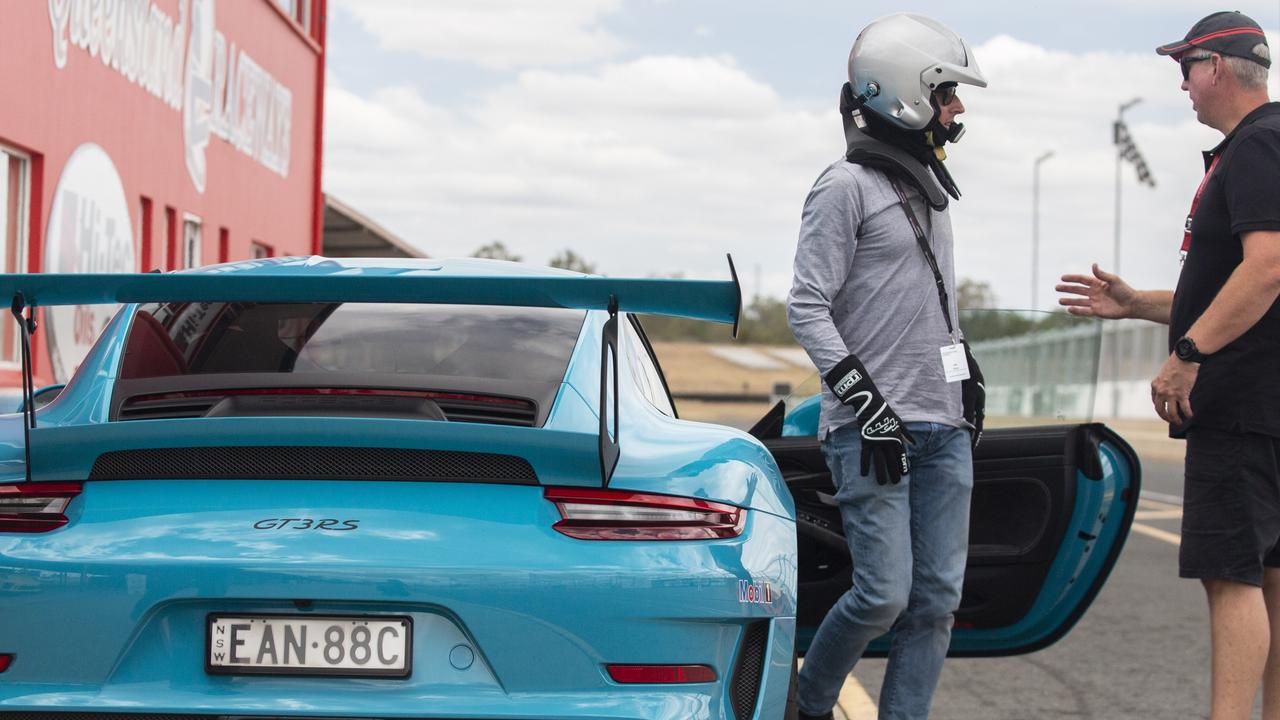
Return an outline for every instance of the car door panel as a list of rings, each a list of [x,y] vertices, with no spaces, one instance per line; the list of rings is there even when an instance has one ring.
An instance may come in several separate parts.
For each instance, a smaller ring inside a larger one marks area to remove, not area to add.
[[[1076,622],[1101,587],[1127,535],[1136,503],[1141,471],[1135,454],[1119,436],[1099,423],[990,430],[975,455],[975,477],[966,578],[951,649],[951,655],[1005,655],[1034,650],[1054,642]],[[834,489],[815,436],[792,436],[765,440],[783,472],[796,502],[800,572],[798,621],[801,653],[827,610],[850,587],[853,562],[843,541],[840,515],[832,496]],[[888,647],[884,639],[873,644],[868,654],[883,654]]]

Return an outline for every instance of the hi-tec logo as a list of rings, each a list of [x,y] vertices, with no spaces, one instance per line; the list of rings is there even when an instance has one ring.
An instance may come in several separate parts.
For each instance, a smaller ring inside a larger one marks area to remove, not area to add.
[[[750,582],[746,580],[740,580],[738,586],[738,602],[745,604],[772,604],[773,600],[773,596],[770,583],[766,582]]]
[[[838,382],[835,388],[835,394],[839,396],[843,396],[856,384],[861,381],[862,377],[856,369],[853,369],[844,377]]]

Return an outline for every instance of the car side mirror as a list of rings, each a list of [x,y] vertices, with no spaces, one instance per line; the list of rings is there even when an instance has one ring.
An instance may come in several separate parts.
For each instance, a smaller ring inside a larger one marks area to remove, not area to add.
[[[34,408],[37,410],[47,405],[57,398],[65,387],[65,384],[55,384],[40,388],[33,393],[32,397]],[[25,402],[20,402],[14,412],[20,413],[25,410]]]

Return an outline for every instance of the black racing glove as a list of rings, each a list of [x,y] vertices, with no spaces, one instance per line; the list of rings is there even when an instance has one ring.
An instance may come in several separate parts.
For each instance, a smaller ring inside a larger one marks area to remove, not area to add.
[[[980,368],[970,349],[968,342],[963,341],[970,378],[962,381],[962,391],[963,413],[964,419],[974,427],[971,439],[972,448],[976,449],[981,439],[985,414],[985,403],[986,395],[984,378]]]
[[[824,379],[839,401],[856,409],[856,414],[861,424],[862,449],[861,456],[861,474],[868,475],[874,460],[877,482],[882,485],[890,482],[897,484],[910,470],[906,444],[915,442],[900,419],[889,406],[872,381],[862,363],[852,354],[840,361]]]

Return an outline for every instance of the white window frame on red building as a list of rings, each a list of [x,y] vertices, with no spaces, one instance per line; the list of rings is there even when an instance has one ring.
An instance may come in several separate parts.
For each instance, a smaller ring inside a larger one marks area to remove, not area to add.
[[[189,212],[183,212],[181,235],[181,270],[202,266],[203,222],[199,216]],[[194,228],[194,242],[192,241],[191,228]]]
[[[0,141],[0,151],[5,157],[2,179],[4,192],[0,194],[0,202],[4,204],[0,227],[0,271],[10,273],[27,271],[30,202],[32,163],[30,155]],[[0,367],[20,367],[20,338],[17,325],[9,313],[5,312],[0,326],[3,337],[0,341]],[[10,178],[15,176],[10,164],[15,160],[19,163],[17,189],[10,185]],[[11,212],[16,213],[16,217],[11,217]],[[12,227],[12,236],[8,233]]]

